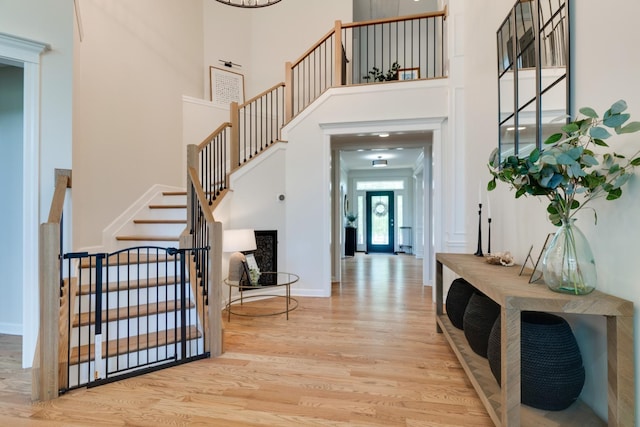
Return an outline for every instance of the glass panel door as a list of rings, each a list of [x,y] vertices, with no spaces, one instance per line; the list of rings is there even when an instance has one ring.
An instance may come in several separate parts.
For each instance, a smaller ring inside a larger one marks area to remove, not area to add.
[[[391,191],[375,191],[366,193],[367,215],[367,252],[377,252],[394,253],[394,193]]]

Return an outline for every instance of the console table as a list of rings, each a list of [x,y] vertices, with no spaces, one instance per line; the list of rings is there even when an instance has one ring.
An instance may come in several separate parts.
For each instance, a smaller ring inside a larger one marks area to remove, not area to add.
[[[269,276],[269,280],[264,281],[270,285],[256,284],[248,284],[224,279],[224,283],[229,287],[229,297],[226,307],[228,314],[228,321],[230,321],[231,314],[250,317],[271,316],[281,314],[286,314],[286,319],[288,320],[290,312],[296,309],[298,305],[297,299],[291,297],[290,287],[299,280],[299,276],[293,273],[279,272],[262,272],[261,276]],[[248,314],[231,311],[231,305],[237,301],[242,305],[245,299],[261,299],[267,297],[285,298],[285,309],[264,314]],[[266,294],[243,295],[246,291],[271,288],[285,287],[285,295]],[[233,288],[238,288],[240,296],[234,299],[231,298]]]
[[[567,426],[594,426],[607,425],[585,403],[579,400],[563,411],[543,411],[521,404],[520,361],[521,311],[536,311],[605,316],[607,333],[608,379],[608,426],[635,426],[635,396],[633,303],[598,291],[582,296],[577,296],[553,292],[544,285],[528,283],[528,277],[518,275],[520,268],[491,265],[485,262],[484,258],[466,254],[436,253],[436,317],[437,331],[444,334],[496,426],[514,427],[522,425]],[[501,369],[502,387],[498,385],[491,373],[487,359],[477,355],[469,348],[463,332],[452,325],[443,309],[443,267],[447,267],[453,272],[466,280],[501,306]]]

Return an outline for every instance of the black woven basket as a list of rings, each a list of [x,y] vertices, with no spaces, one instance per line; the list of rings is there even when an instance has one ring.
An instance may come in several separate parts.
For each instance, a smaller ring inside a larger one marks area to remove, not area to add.
[[[500,306],[490,298],[477,291],[471,297],[466,308],[463,319],[463,328],[465,336],[472,350],[479,355],[483,357],[487,357],[488,340],[492,327],[500,313]]]
[[[538,409],[555,411],[566,409],[579,397],[585,381],[585,372],[580,351],[572,331],[566,320],[553,314],[537,312],[522,312],[521,323],[521,402]],[[501,384],[501,356],[500,349],[501,324],[499,316],[491,330],[487,355],[491,370],[498,383]]]
[[[459,329],[463,329],[463,318],[468,303],[475,289],[469,282],[462,278],[454,279],[447,294],[445,305],[447,315],[453,325]]]

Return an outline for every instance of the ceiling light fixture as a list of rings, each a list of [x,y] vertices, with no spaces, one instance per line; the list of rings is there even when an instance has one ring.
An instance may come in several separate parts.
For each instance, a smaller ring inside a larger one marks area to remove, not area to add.
[[[378,136],[382,138],[388,137],[389,135],[389,133],[380,133]]]
[[[375,167],[384,167],[388,166],[388,163],[386,159],[377,159],[372,161],[372,166]]]
[[[282,0],[216,0],[219,2],[227,5],[244,8],[257,8],[269,6],[277,3]]]

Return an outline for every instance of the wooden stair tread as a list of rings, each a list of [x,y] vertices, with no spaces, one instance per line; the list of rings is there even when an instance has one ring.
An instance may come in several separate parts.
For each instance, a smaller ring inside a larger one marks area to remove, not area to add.
[[[153,235],[155,236],[133,235],[128,235],[126,236],[116,236],[116,240],[121,241],[179,241],[179,237],[175,236],[159,236]]]
[[[162,194],[164,196],[186,196],[188,192],[184,191],[163,191]]]
[[[120,252],[109,256],[108,259],[109,266],[135,264],[141,264],[152,263],[169,260],[173,260],[173,257],[168,257],[165,255],[163,250],[159,250],[160,256],[153,255],[149,256],[143,253],[143,254],[138,255],[133,252]],[[94,261],[94,265],[90,265],[89,258],[83,258],[80,265],[80,268],[91,268],[95,267],[95,259]],[[148,252],[145,250],[141,250],[141,252]],[[151,252],[155,252],[152,249]]]
[[[171,329],[150,334],[144,334],[121,339],[108,341],[102,348],[102,356],[106,358],[107,350],[110,356],[143,350],[163,345],[172,344],[177,341],[176,337],[180,334],[180,328],[175,329]],[[94,360],[95,357],[94,344],[71,348],[70,363],[76,364]],[[194,325],[187,328],[187,335],[188,339],[196,339],[201,337],[202,335]]]
[[[153,204],[148,206],[151,209],[185,209],[187,208],[186,204]]]
[[[186,219],[135,219],[132,221],[136,224],[185,224],[187,223]]]
[[[180,310],[181,306],[178,301],[164,301],[159,303],[152,303],[135,306],[130,306],[111,309],[102,311],[102,317],[103,323],[109,321],[125,320],[132,318],[169,312]],[[90,313],[82,313],[74,316],[73,327],[86,326],[95,322],[95,312],[93,311]],[[189,301],[187,309],[193,308],[195,306],[193,302]]]
[[[126,291],[161,286],[172,285],[176,283],[176,277],[149,277],[151,278],[134,281],[128,281],[112,282],[107,284],[105,288],[103,284],[103,292]],[[85,295],[96,293],[91,289],[96,287],[94,285],[85,284],[80,287],[79,295]]]

